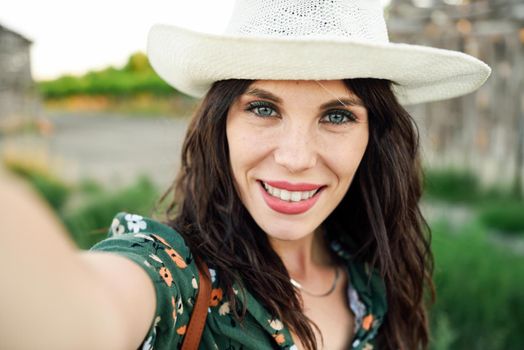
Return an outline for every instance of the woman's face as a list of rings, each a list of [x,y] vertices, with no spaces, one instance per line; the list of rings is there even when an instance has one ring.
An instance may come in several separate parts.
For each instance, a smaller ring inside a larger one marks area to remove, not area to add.
[[[252,83],[245,92],[234,101],[227,115],[227,135],[232,171],[242,202],[258,225],[273,239],[286,240],[296,240],[313,233],[341,201],[348,189],[365,151],[368,141],[368,120],[367,111],[358,97],[348,90],[341,80],[319,81],[322,86],[313,81],[286,81],[260,80]]]

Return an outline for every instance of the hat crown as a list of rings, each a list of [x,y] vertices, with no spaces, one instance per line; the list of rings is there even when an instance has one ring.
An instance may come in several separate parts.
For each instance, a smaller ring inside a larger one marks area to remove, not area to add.
[[[264,36],[288,38],[293,37],[313,37],[367,41],[381,43],[389,42],[382,6],[380,0],[236,0],[233,12],[226,30],[226,34],[248,36]]]

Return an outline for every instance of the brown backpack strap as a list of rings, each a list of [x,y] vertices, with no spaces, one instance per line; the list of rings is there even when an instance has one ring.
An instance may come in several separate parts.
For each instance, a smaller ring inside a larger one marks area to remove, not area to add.
[[[199,278],[200,284],[194,307],[190,319],[182,345],[182,350],[197,350],[199,345],[206,320],[208,311],[211,293],[211,284],[209,270],[205,262],[195,257],[195,261],[198,267]]]

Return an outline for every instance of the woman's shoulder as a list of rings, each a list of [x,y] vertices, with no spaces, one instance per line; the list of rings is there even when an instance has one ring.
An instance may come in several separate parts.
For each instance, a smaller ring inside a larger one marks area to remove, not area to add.
[[[124,212],[119,212],[114,216],[109,229],[108,230],[108,238],[136,237],[150,240],[158,242],[167,246],[176,246],[180,248],[187,249],[187,247],[181,234],[171,227],[155,219],[136,214]]]
[[[154,265],[159,266],[171,275],[173,273],[179,275],[186,272],[192,275],[198,272],[193,256],[182,235],[173,228],[155,219],[136,214],[124,212],[119,212],[113,218],[107,234],[107,238],[94,245],[90,250],[107,251],[111,251],[123,254],[135,259],[143,259],[142,264],[146,266],[150,266]],[[162,275],[162,277],[169,279],[173,276],[166,276]]]
[[[115,215],[108,230],[108,237],[94,245],[90,250],[109,252],[125,256],[140,265],[147,273],[154,284],[156,297],[156,307],[155,318],[145,339],[142,348],[147,349],[154,347],[160,349],[178,347],[186,329],[199,286],[198,275],[198,270],[192,254],[180,233],[169,226],[157,220],[140,215],[124,212],[120,212]]]

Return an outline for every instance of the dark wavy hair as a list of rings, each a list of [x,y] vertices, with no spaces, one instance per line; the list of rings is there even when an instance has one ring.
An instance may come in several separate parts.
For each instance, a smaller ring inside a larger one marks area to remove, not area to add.
[[[397,101],[390,81],[378,79],[344,79],[345,85],[362,100],[368,111],[369,140],[365,153],[346,196],[326,220],[326,224],[337,226],[338,240],[344,241],[344,235],[351,235],[352,241],[357,243],[356,258],[378,270],[384,280],[387,291],[388,311],[378,334],[377,344],[380,349],[427,349],[429,340],[426,291],[430,292],[430,302],[434,302],[436,292],[432,281],[433,257],[430,249],[431,233],[421,213],[418,205],[422,190],[422,172],[419,156],[418,131],[410,115]],[[166,223],[178,231],[184,238],[191,251],[219,271],[221,285],[237,319],[241,320],[246,310],[237,303],[232,287],[233,282],[246,289],[275,316],[279,318],[296,334],[307,349],[317,349],[312,322],[303,314],[300,296],[289,291],[294,290],[283,262],[270,245],[266,235],[254,221],[242,203],[236,189],[230,164],[226,128],[227,113],[234,100],[245,92],[253,80],[225,80],[214,83],[197,110],[191,122],[183,145],[181,168],[178,176],[161,198],[162,203],[170,193],[174,195],[166,210]]]

